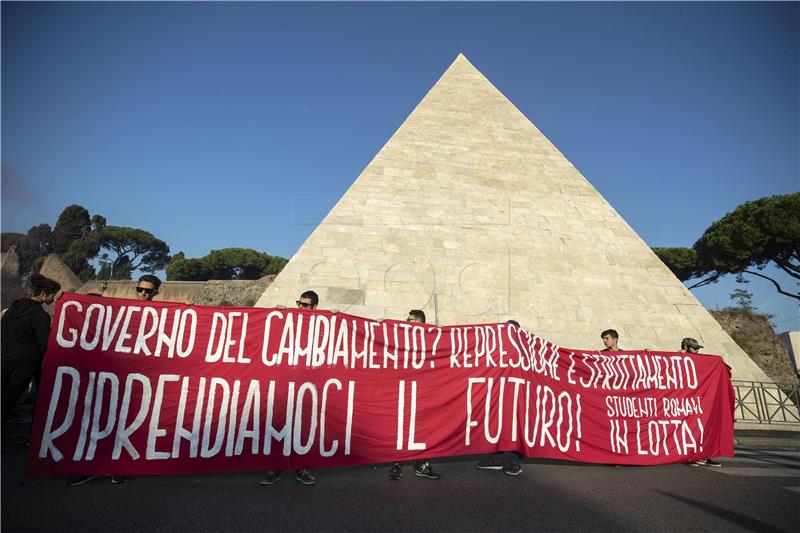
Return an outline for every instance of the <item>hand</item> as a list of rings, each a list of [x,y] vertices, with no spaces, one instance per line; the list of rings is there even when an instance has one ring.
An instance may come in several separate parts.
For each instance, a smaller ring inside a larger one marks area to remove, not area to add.
[[[339,313],[339,310],[335,308],[334,309],[330,309],[329,311],[331,314],[335,314]]]
[[[276,305],[275,308],[279,310],[283,310],[287,309],[287,307],[283,305]]]

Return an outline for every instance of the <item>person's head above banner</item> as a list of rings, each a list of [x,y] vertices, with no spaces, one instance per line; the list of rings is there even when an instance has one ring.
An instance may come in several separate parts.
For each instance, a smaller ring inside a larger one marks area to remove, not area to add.
[[[687,337],[681,340],[681,353],[691,353],[695,354],[700,352],[698,351],[703,348],[696,339]]]
[[[161,284],[161,280],[157,277],[153,275],[148,274],[142,276],[139,280],[135,289],[137,294],[137,299],[144,301],[152,301],[159,291],[158,290]]]
[[[619,335],[617,331],[613,329],[609,329],[604,331],[600,335],[605,347],[602,351],[605,352],[609,351],[612,352],[621,351],[618,345]]]

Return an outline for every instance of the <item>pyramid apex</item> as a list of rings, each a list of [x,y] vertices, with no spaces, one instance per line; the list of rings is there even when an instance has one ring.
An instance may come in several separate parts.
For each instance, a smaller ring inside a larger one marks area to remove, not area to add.
[[[447,67],[446,72],[451,71],[463,71],[464,69],[477,71],[477,69],[466,57],[463,53],[458,53],[458,54],[451,64]]]
[[[459,53],[455,59],[452,63],[453,64],[461,63],[461,62],[469,64],[471,64],[468,59],[467,59],[463,53]]]

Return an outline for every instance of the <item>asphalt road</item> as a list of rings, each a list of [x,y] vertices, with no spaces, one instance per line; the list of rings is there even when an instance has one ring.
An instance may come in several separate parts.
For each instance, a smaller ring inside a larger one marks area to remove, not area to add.
[[[271,486],[259,486],[259,472],[188,476],[139,477],[115,486],[106,477],[78,487],[67,488],[63,479],[28,478],[24,474],[25,450],[14,441],[21,429],[3,426],[2,445],[2,531],[8,531],[342,531],[664,531],[748,531],[797,533],[800,529],[800,456],[799,452],[739,449],[735,461],[723,460],[724,468],[704,468],[675,465],[659,467],[613,467],[527,459],[522,476],[512,477],[496,471],[476,470],[474,457],[436,462],[435,467],[444,475],[440,481],[416,478],[408,466],[401,481],[388,481],[386,465],[317,470],[318,485],[305,487],[289,476]]]

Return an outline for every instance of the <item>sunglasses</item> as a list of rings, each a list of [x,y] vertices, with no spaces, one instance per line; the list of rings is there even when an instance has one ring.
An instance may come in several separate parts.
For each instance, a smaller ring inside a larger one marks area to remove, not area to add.
[[[149,295],[153,294],[157,291],[155,289],[139,287],[137,286],[135,289],[137,293],[144,293]]]
[[[311,309],[313,308],[313,304],[308,302],[303,302],[297,299],[296,304],[299,308],[306,309]]]

